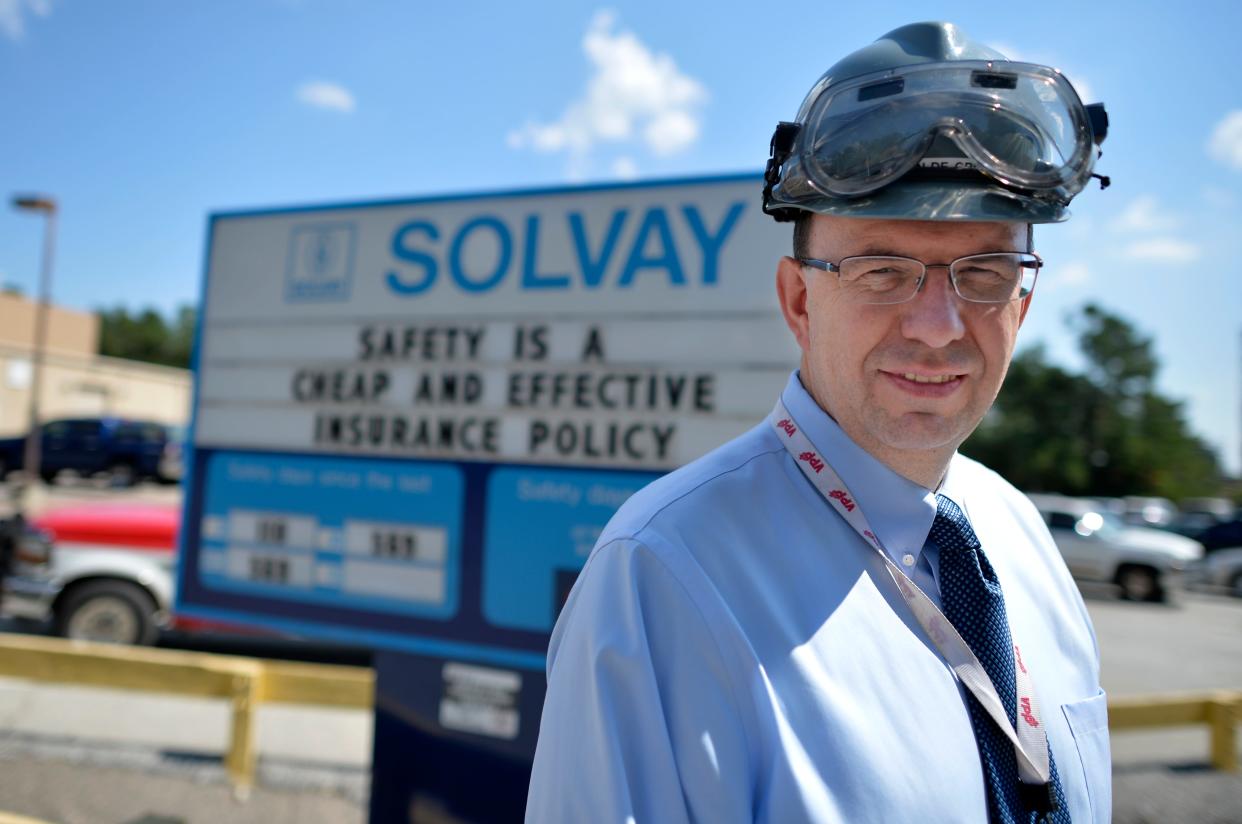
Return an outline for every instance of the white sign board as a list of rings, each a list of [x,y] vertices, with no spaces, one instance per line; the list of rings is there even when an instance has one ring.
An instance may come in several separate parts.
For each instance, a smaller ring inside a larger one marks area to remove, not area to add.
[[[541,564],[549,588],[551,571],[579,564],[606,516],[651,474],[582,473],[583,469],[666,471],[693,459],[762,420],[796,362],[797,350],[779,315],[773,282],[777,258],[788,251],[791,232],[760,212],[761,177],[748,176],[220,215],[212,218],[199,347],[193,444],[199,459],[190,485],[181,605],[204,612],[226,600],[222,615],[248,614],[246,599],[274,596],[290,603],[295,621],[312,620],[300,608],[311,604],[382,615],[383,632],[400,630],[400,620],[492,625],[536,633],[549,629],[554,608],[547,593],[488,594],[489,582]],[[492,528],[506,519],[523,538],[521,547]],[[532,508],[554,531],[540,539],[531,523]],[[447,632],[448,637],[479,640],[476,631]],[[532,613],[522,601],[543,598]],[[482,592],[467,591],[481,577]]]

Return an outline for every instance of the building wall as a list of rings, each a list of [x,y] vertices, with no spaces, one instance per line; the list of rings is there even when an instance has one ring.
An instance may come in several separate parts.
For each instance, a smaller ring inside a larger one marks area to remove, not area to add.
[[[40,400],[41,416],[44,421],[56,418],[105,415],[137,418],[175,424],[184,424],[188,418],[192,374],[188,371],[105,357],[75,357],[49,353],[45,360]],[[0,435],[24,434],[29,428],[28,409],[32,384],[30,350],[0,345]]]
[[[83,356],[94,355],[98,352],[99,318],[93,313],[84,312],[53,306],[49,310],[48,334],[46,339],[48,351]],[[33,346],[35,321],[37,304],[20,295],[0,291],[0,344],[28,348]]]
[[[52,307],[49,313],[49,325],[40,396],[40,413],[44,422],[55,418],[105,415],[136,418],[181,425],[188,420],[191,389],[190,371],[97,355],[99,320],[95,314]],[[25,434],[29,429],[29,401],[33,382],[32,357],[35,304],[19,296],[0,292],[0,436]]]

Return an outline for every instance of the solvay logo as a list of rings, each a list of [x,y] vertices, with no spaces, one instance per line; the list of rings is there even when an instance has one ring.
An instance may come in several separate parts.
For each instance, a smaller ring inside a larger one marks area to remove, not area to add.
[[[288,257],[286,264],[285,297],[287,302],[317,301],[347,301],[350,295],[356,244],[356,228],[352,223],[332,222],[296,225],[291,230]]]
[[[807,463],[817,474],[821,472],[825,465],[822,459],[819,458],[816,453],[809,451],[804,451],[799,456],[799,460]]]
[[[856,507],[855,503],[851,500],[846,492],[840,489],[835,489],[829,492],[829,498],[838,500],[847,511],[852,512]]]
[[[777,427],[786,433],[786,435],[792,437],[796,432],[796,428],[789,418],[784,418],[777,422]]]
[[[1032,712],[1031,703],[1031,699],[1024,695],[1020,700],[1021,711],[1020,716],[1027,724],[1033,727],[1039,727],[1039,722]]]
[[[545,292],[610,289],[627,290],[653,282],[671,289],[715,288],[721,281],[726,243],[733,235],[747,204],[740,200],[729,203],[724,210],[692,203],[673,205],[650,204],[645,208],[619,206],[610,212],[602,208],[576,208],[563,211],[548,206],[523,215],[504,210],[467,215],[462,221],[433,220],[425,215],[396,226],[389,245],[393,263],[384,273],[384,284],[397,296],[414,299],[442,283],[472,295],[499,289]]]

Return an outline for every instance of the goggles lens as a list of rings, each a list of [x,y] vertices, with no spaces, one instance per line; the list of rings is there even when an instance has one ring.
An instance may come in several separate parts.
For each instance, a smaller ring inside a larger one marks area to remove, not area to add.
[[[863,194],[885,186],[921,163],[980,170],[1008,185],[1035,190],[1062,190],[1067,199],[1084,187],[1093,160],[1091,127],[1085,109],[1067,80],[1050,68],[1028,64],[963,61],[925,65],[863,77],[825,89],[809,106],[795,151],[814,186],[831,195],[845,196]],[[956,158],[926,157],[941,136],[957,147]]]

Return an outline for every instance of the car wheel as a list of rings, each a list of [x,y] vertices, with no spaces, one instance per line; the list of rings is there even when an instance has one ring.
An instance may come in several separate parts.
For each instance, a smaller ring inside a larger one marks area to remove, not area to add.
[[[136,645],[150,645],[156,640],[158,629],[155,618],[157,607],[152,598],[139,586],[125,581],[113,580],[101,580],[84,583],[71,590],[56,611],[56,633],[70,639]]]
[[[1242,598],[1242,572],[1239,572],[1231,578],[1229,588],[1230,594],[1235,597]]]
[[[138,480],[135,468],[130,464],[122,462],[118,462],[109,467],[108,472],[110,484],[115,487],[129,487],[134,485]]]
[[[50,485],[54,484],[58,475],[58,470],[52,470],[42,469],[39,474],[44,483]]]
[[[1128,600],[1144,602],[1161,601],[1165,600],[1165,593],[1161,587],[1157,573],[1149,567],[1128,565],[1120,568],[1116,576],[1116,582],[1121,590],[1122,597]]]

